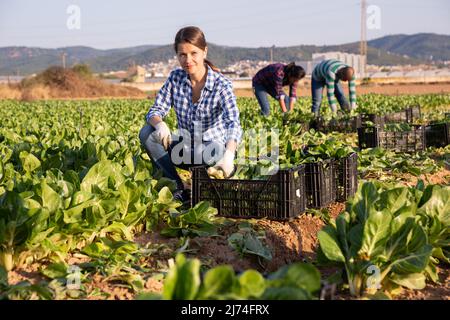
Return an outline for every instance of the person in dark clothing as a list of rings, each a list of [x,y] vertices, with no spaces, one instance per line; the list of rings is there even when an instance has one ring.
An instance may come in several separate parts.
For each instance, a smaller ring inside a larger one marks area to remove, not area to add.
[[[285,113],[293,109],[297,96],[296,92],[298,83],[305,75],[305,71],[301,66],[297,66],[293,61],[287,65],[280,63],[271,64],[258,71],[252,80],[252,84],[255,95],[261,108],[262,114],[268,116],[270,113],[270,106],[268,96],[269,95],[278,101],[283,113]],[[289,96],[286,95],[283,90],[283,86],[289,86]]]

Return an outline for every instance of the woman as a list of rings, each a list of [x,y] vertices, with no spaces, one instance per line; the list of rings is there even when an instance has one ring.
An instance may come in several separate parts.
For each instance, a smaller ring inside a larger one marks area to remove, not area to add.
[[[256,75],[253,77],[252,82],[254,92],[262,111],[263,115],[268,116],[270,113],[270,104],[267,96],[268,94],[278,101],[283,113],[293,109],[296,98],[296,90],[299,80],[305,76],[305,71],[301,66],[297,66],[293,61],[287,65],[280,63],[271,64],[258,71]],[[283,86],[289,85],[289,96],[286,96],[283,90]]]
[[[232,84],[230,80],[224,77],[214,65],[206,59],[208,48],[203,32],[197,27],[190,26],[183,28],[176,33],[174,47],[181,69],[173,70],[158,94],[146,117],[147,124],[141,129],[139,136],[141,142],[153,162],[163,173],[167,177],[176,181],[177,189],[174,193],[174,199],[186,202],[190,199],[174,166],[186,169],[194,165],[204,164],[209,165],[215,164],[215,168],[222,170],[226,178],[233,174],[235,153],[242,134],[239,118],[239,111],[236,104],[236,98],[232,90]],[[173,135],[164,120],[173,105],[178,123],[178,133]]]

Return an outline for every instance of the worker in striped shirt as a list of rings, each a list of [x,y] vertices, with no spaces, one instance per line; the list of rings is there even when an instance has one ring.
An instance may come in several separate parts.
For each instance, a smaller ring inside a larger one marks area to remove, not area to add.
[[[337,60],[331,59],[322,61],[314,68],[311,80],[312,102],[312,111],[317,119],[318,118],[322,99],[323,88],[326,87],[328,100],[330,106],[333,114],[337,114],[337,106],[336,102],[338,102],[341,108],[346,111],[349,111],[356,108],[356,99],[355,76],[354,69],[351,67]],[[349,82],[349,91],[350,105],[345,96],[339,80]]]

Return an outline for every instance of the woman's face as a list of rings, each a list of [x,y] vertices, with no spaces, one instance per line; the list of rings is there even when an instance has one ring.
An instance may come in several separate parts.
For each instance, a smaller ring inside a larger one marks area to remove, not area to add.
[[[194,74],[203,68],[204,68],[204,60],[206,57],[207,52],[207,48],[203,50],[189,43],[179,43],[177,49],[178,49],[177,56],[179,62],[182,68],[189,74]]]

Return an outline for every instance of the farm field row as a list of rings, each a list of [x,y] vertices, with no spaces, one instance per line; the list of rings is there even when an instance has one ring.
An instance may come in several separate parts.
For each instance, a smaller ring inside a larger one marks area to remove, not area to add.
[[[311,210],[289,221],[230,219],[217,216],[217,209],[204,202],[192,208],[184,208],[172,199],[173,182],[152,173],[152,165],[139,143],[138,135],[151,102],[144,100],[46,101],[32,102],[0,101],[0,299],[141,299],[154,298],[177,299],[317,299],[321,298],[349,299],[367,297],[403,299],[436,298],[448,299],[450,200],[450,147],[432,148],[412,154],[397,153],[379,148],[358,150],[356,133],[323,133],[305,130],[301,123],[310,121],[310,98],[299,99],[287,125],[273,103],[271,117],[261,117],[256,99],[238,98],[245,144],[255,137],[245,132],[274,128],[279,130],[280,163],[282,169],[312,160],[321,161],[358,152],[358,192],[345,203],[337,202],[323,209]],[[357,112],[384,114],[420,104],[423,117],[416,123],[443,122],[450,109],[450,95],[387,96],[370,94],[359,97]],[[240,169],[240,178],[261,179],[254,167],[262,167],[263,163],[250,163]],[[169,127],[176,128],[173,110],[167,120]],[[325,119],[331,119],[325,103],[323,114]],[[187,183],[190,175],[183,171]],[[331,287],[334,294],[326,296]]]

